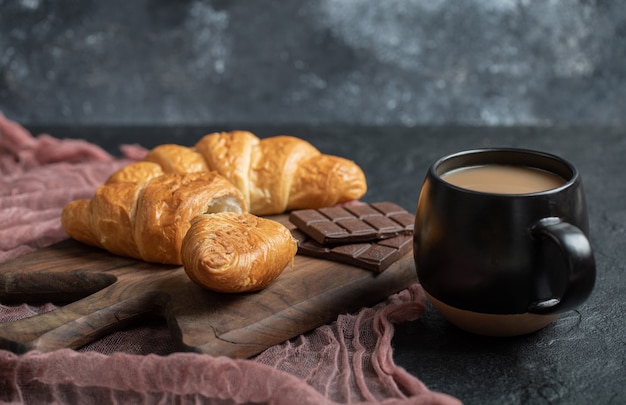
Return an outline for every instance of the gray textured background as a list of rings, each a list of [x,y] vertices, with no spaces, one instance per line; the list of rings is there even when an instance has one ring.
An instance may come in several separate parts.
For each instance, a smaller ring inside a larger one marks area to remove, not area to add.
[[[622,1],[561,0],[547,1],[513,0],[324,0],[320,1],[80,0],[0,0],[0,112],[25,124],[98,125],[102,124],[145,125],[293,124],[434,125],[624,125],[626,119],[626,4]]]

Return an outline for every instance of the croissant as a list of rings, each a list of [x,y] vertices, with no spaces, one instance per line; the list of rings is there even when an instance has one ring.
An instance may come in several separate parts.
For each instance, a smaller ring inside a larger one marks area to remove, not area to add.
[[[239,189],[244,197],[246,210],[256,215],[273,215],[296,209],[319,208],[358,199],[364,195],[367,189],[365,175],[359,166],[347,159],[322,153],[307,141],[291,136],[278,136],[261,139],[248,131],[234,131],[207,134],[192,147],[170,144],[160,145],[151,150],[142,162],[134,163],[122,169],[111,177],[139,181],[143,175],[152,176],[154,169],[145,168],[147,161],[157,164],[163,173],[181,173],[209,171],[216,171]],[[138,170],[133,166],[143,166],[143,170]]]
[[[232,293],[256,291],[264,288],[280,275],[293,259],[297,251],[297,242],[286,227],[275,221],[247,213],[239,214],[231,212],[204,214],[196,216],[192,221],[191,226],[183,240],[181,253],[186,274],[197,284],[209,290],[220,292]]]
[[[182,265],[180,253],[183,239],[191,225],[191,219],[200,214],[210,212],[244,212],[245,204],[242,193],[227,180],[215,172],[203,172],[160,174],[159,166],[143,161],[142,164],[133,166],[134,170],[127,169],[114,175],[103,185],[99,186],[94,196],[90,199],[72,201],[64,207],[61,218],[62,226],[71,237],[84,243],[105,249],[114,254],[131,257],[151,262]],[[139,181],[132,178],[147,175],[147,181]]]
[[[63,227],[70,236],[84,243],[105,249],[112,253],[153,262],[181,265],[185,259],[181,252],[183,240],[188,235],[191,247],[202,232],[197,224],[191,232],[191,223],[206,223],[195,218],[204,214],[232,212],[240,214],[251,212],[252,216],[278,214],[289,210],[324,207],[360,198],[366,191],[365,177],[360,167],[350,160],[322,153],[309,143],[296,137],[280,136],[261,139],[246,130],[207,134],[192,147],[170,144],[160,145],[151,150],[142,161],[130,164],[112,174],[91,199],[73,201],[65,206],[61,218]],[[259,245],[257,254],[263,255],[257,267],[264,268],[264,276],[253,279],[251,270],[244,265],[240,270],[247,274],[236,289],[243,290],[265,285],[282,270],[295,253],[292,239],[285,239],[286,228],[279,224],[280,231],[264,225],[263,221],[256,222],[251,217],[237,218],[242,246],[253,247]],[[205,266],[208,262],[197,252],[187,249],[189,267]],[[216,281],[223,276],[214,276],[209,283],[224,291],[227,282]],[[209,239],[212,245],[221,246],[214,237]],[[249,257],[254,254],[254,249],[243,255]],[[260,232],[264,230],[268,232],[265,238]],[[271,242],[275,236],[281,242]],[[235,270],[227,274],[238,274]]]

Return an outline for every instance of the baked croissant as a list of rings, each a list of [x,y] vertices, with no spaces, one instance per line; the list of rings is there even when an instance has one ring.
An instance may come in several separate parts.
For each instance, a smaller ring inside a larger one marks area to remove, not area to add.
[[[192,220],[201,214],[227,212],[244,213],[248,211],[256,215],[276,214],[295,209],[324,207],[360,198],[366,191],[365,175],[354,162],[339,157],[323,154],[306,141],[290,136],[277,136],[261,140],[250,132],[234,131],[206,135],[193,147],[170,144],[160,145],[150,151],[143,161],[130,164],[111,175],[90,200],[75,200],[65,206],[62,215],[62,224],[67,233],[76,240],[105,249],[112,253],[158,263],[182,264],[181,250],[183,240],[189,232]],[[270,269],[264,277],[253,280],[249,274],[238,288],[258,288],[277,275],[276,271],[295,255],[293,240],[280,236],[281,242],[274,246],[272,240],[275,236],[287,232],[283,225],[280,231],[263,226],[258,227],[271,233],[265,238],[256,229],[245,229],[242,224],[257,225],[251,218],[238,220],[242,246],[251,246],[251,235],[256,235],[259,253],[264,255],[258,266]],[[194,258],[187,261],[189,267],[197,266],[202,259],[197,252],[188,251]],[[199,235],[188,235],[191,242]],[[200,234],[196,226],[191,232]],[[273,251],[268,254],[262,245]],[[211,243],[219,243],[213,238]]]
[[[142,162],[134,163],[111,176],[139,181],[142,175],[151,176],[154,169],[149,169],[145,166],[147,162],[157,163],[163,173],[180,173],[208,171],[216,171],[227,179],[242,192],[246,206],[246,210],[256,215],[273,215],[296,209],[319,208],[358,199],[364,195],[367,188],[364,174],[359,166],[347,159],[322,153],[307,141],[291,136],[278,136],[261,139],[246,131],[234,131],[207,134],[192,147],[170,144],[160,145],[151,150]],[[143,170],[137,170],[134,166],[143,166]]]
[[[182,261],[180,254],[182,241],[188,230],[194,217],[200,214],[210,212],[244,212],[245,204],[242,193],[227,180],[215,172],[202,172],[162,174],[158,165],[146,162],[116,174],[97,189],[96,193],[91,199],[76,200],[69,203],[64,207],[61,218],[63,227],[69,235],[78,241],[105,249],[112,253],[152,262],[181,265]],[[133,180],[133,176],[138,175],[144,176],[149,173],[146,181]]]
[[[280,275],[293,259],[297,251],[297,242],[286,227],[275,221],[246,213],[238,214],[231,212],[202,214],[195,217],[183,241],[181,254],[185,271],[191,280],[208,290],[231,293],[256,291],[264,288]]]

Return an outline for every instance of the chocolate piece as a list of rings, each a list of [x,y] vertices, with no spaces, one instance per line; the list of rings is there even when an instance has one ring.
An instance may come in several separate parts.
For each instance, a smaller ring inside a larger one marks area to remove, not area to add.
[[[352,265],[377,272],[382,272],[410,251],[412,246],[412,235],[403,235],[371,242],[355,243],[323,246],[311,238],[306,233],[296,228],[292,230],[292,234],[298,241],[298,254],[310,256],[335,261]]]
[[[401,235],[412,235],[414,226],[414,216],[393,202],[379,202],[377,203],[356,205],[352,206],[297,210],[291,212],[289,220],[301,230],[317,242],[321,244],[351,243],[377,240],[389,238]]]

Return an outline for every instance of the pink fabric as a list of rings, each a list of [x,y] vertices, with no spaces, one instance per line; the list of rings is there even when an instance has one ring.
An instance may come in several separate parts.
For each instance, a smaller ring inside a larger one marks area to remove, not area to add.
[[[394,364],[391,343],[395,323],[416,320],[424,312],[424,298],[422,288],[416,284],[371,308],[364,308],[356,313],[340,315],[335,322],[273,347],[248,361],[188,353],[177,353],[165,322],[147,321],[137,326],[115,332],[76,351],[67,349],[47,353],[31,352],[19,355],[0,349],[0,403],[16,404],[23,403],[217,403],[324,404],[347,403],[370,404],[458,404],[457,399],[430,391],[421,381]],[[94,145],[78,140],[60,140],[47,135],[33,137],[22,127],[0,115],[0,263],[67,238],[58,219],[63,205],[72,199],[89,197],[111,173],[131,160],[143,158],[146,150],[137,146],[121,146],[125,159],[116,159]],[[0,322],[16,320],[55,309],[55,305],[0,305]]]

